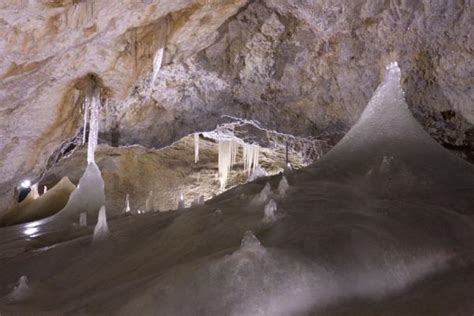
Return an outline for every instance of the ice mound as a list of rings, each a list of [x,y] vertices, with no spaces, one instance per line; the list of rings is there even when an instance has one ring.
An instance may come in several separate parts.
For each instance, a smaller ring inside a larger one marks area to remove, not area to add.
[[[265,223],[269,223],[273,222],[277,219],[275,213],[277,210],[277,206],[276,202],[272,199],[265,205],[264,211],[264,215],[263,222]]]
[[[78,216],[83,212],[87,214],[87,221],[90,223],[95,223],[99,210],[105,203],[104,182],[102,178],[100,170],[94,162],[90,162],[83,175],[80,179],[77,187],[71,194],[67,204],[62,210],[50,219],[52,221],[60,220],[73,221],[77,221]]]
[[[96,225],[94,229],[93,238],[93,242],[99,242],[107,239],[109,232],[107,220],[106,210],[104,206],[102,206],[99,211],[98,218]]]

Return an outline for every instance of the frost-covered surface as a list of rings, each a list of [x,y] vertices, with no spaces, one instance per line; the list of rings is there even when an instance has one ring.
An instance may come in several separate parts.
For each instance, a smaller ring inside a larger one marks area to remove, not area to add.
[[[388,76],[377,90],[360,121],[342,141],[322,159],[310,167],[286,174],[292,190],[283,197],[273,195],[271,188],[277,188],[281,177],[258,180],[232,189],[196,208],[163,213],[156,212],[111,218],[109,242],[91,245],[92,229],[66,227],[61,228],[39,227],[36,236],[24,236],[22,225],[0,229],[0,297],[8,296],[20,276],[27,275],[34,291],[29,300],[21,304],[0,303],[0,313],[55,312],[60,314],[169,315],[428,315],[471,315],[474,308],[474,225],[472,216],[474,208],[474,170],[472,166],[447,152],[429,137],[412,117],[403,99],[397,69],[389,69]],[[273,223],[262,224],[264,205],[251,203],[263,191],[278,203],[278,212],[283,211],[285,216]],[[385,157],[391,157],[389,168],[379,169]]]

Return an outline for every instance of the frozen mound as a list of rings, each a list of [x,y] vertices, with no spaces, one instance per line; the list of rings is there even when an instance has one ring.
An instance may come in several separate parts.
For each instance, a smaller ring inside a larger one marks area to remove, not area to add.
[[[462,207],[456,210],[471,213],[474,208],[472,192],[474,191],[474,170],[473,166],[444,149],[430,137],[412,115],[404,98],[404,93],[400,84],[401,71],[394,61],[387,66],[384,80],[376,90],[359,120],[340,142],[315,165],[313,176],[331,177],[340,180],[346,179],[364,190],[369,190],[383,198],[398,198],[402,196],[412,196],[425,199],[435,199],[438,204],[449,206],[452,199],[456,199]]]
[[[4,215],[0,220],[1,226],[8,226],[32,221],[44,218],[53,215],[63,209],[68,201],[70,194],[74,191],[75,187],[66,176],[64,177],[52,188],[41,196],[35,199],[29,198],[28,197],[11,210],[4,214]]]
[[[83,175],[80,179],[77,187],[71,194],[66,206],[58,213],[48,220],[51,221],[77,221],[81,213],[87,213],[87,223],[95,223],[100,209],[105,203],[104,182],[102,178],[100,170],[94,162],[90,162]]]

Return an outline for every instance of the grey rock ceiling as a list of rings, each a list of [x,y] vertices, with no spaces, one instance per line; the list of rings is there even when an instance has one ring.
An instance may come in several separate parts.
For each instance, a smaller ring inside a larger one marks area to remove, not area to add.
[[[471,159],[474,146],[474,74],[472,30],[474,15],[473,1],[407,1],[277,0],[255,1],[238,0],[84,1],[53,0],[29,1],[7,0],[0,4],[0,194],[4,208],[13,187],[23,177],[37,178],[47,165],[48,158],[67,140],[77,134],[82,125],[82,104],[88,83],[93,78],[102,88],[104,105],[101,140],[114,145],[140,144],[147,147],[163,147],[192,132],[213,129],[223,114],[256,119],[269,128],[301,136],[317,136],[335,142],[357,119],[380,80],[384,63],[395,58],[400,64],[407,101],[417,118],[436,140],[449,148],[462,151],[465,158]],[[154,85],[150,82],[153,56],[158,44],[157,33],[166,26],[167,34],[164,65]]]

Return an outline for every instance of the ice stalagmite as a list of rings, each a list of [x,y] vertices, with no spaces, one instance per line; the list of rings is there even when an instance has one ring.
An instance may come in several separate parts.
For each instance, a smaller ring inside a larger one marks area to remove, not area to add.
[[[219,140],[218,145],[218,167],[220,186],[221,191],[224,191],[227,184],[228,178],[232,167],[235,162],[238,149],[238,143],[232,140]]]
[[[178,204],[178,209],[183,209],[185,208],[185,204],[184,197],[183,193],[180,193]]]
[[[258,145],[250,144],[244,144],[243,158],[244,162],[244,172],[246,172],[248,176],[255,172],[256,169],[259,163],[259,149],[260,149]]]
[[[38,183],[35,184],[30,187],[31,190],[29,194],[32,199],[38,199],[40,196],[38,190]]]
[[[252,231],[246,231],[241,241],[241,248],[244,249],[255,249],[261,248],[261,243],[253,233]]]
[[[266,202],[270,196],[271,194],[271,187],[269,183],[267,182],[265,186],[260,193],[255,196],[252,201],[253,204],[261,204]]]
[[[154,199],[153,195],[153,191],[149,191],[148,198],[147,196],[145,207],[145,211],[148,212],[152,212],[154,208],[153,205],[153,199]]]
[[[99,212],[98,219],[97,223],[94,229],[93,240],[93,242],[97,242],[105,240],[108,236],[109,235],[109,231],[107,221],[106,211],[105,206],[102,206]]]
[[[285,176],[282,176],[282,177],[279,183],[278,188],[278,194],[282,197],[284,197],[285,196],[288,189],[289,189],[289,185]]]
[[[200,134],[196,133],[194,135],[194,144],[195,162],[196,164],[199,160],[199,135]]]
[[[47,186],[44,186],[43,194],[47,193],[48,190]]]
[[[15,303],[23,301],[27,299],[31,296],[31,290],[29,286],[28,285],[28,278],[25,276],[21,276],[19,279],[18,283],[8,297],[8,301]]]
[[[129,195],[127,192],[125,202],[125,206],[123,212],[126,213],[130,213],[131,210],[130,205]]]
[[[264,216],[263,221],[264,223],[268,223],[272,222],[276,220],[276,216],[275,213],[277,210],[277,206],[276,202],[272,199],[265,205],[264,212]]]

